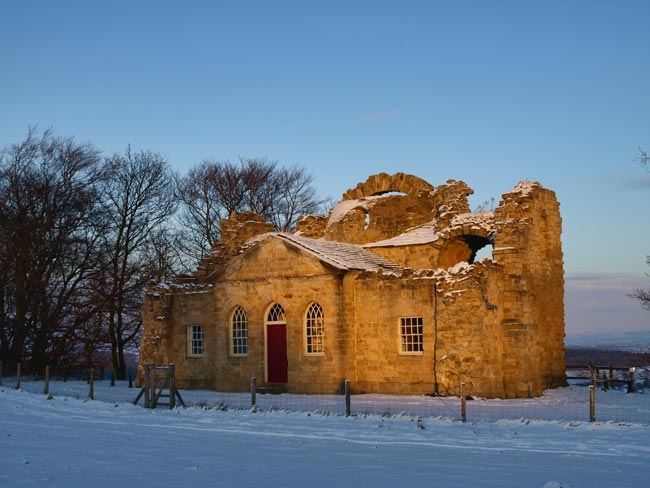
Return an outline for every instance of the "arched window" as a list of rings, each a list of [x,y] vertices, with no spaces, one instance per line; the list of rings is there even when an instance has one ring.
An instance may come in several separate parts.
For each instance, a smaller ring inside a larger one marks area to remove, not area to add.
[[[248,334],[247,317],[245,311],[241,306],[237,306],[232,315],[231,323],[232,329],[232,355],[239,356],[247,355],[248,351]]]
[[[283,307],[279,304],[275,303],[271,308],[268,313],[267,319],[267,323],[280,322],[286,322],[285,313]]]
[[[323,337],[324,333],[324,316],[322,308],[318,303],[314,302],[308,308],[306,316],[306,350],[307,354],[324,354],[324,349]]]

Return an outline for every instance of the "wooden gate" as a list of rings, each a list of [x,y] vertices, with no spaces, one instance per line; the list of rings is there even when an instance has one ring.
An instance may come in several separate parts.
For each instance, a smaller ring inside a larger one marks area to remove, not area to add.
[[[186,406],[176,386],[175,379],[175,368],[174,363],[170,363],[167,367],[157,367],[147,362],[144,366],[144,385],[133,402],[134,405],[138,403],[141,397],[144,396],[144,407],[154,409],[158,406],[167,406],[171,409],[175,407],[177,399],[181,406]],[[160,401],[161,398],[166,400]]]

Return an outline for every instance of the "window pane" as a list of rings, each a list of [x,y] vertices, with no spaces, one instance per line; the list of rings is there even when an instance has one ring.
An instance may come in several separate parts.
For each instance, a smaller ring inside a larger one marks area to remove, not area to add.
[[[423,321],[422,317],[406,317],[400,319],[401,348],[401,352],[406,353],[423,352]]]
[[[197,325],[192,325],[189,329],[189,353],[192,355],[204,355],[204,327]]]
[[[245,312],[241,306],[238,306],[235,310],[232,317],[232,333],[233,347],[232,352],[236,355],[244,355],[248,353],[247,346],[247,317]]]
[[[318,303],[312,303],[307,311],[306,322],[306,346],[308,354],[322,354],[324,351],[324,344],[323,340],[324,330],[324,316],[322,308]]]
[[[285,314],[284,310],[281,305],[276,303],[269,311],[267,318],[267,322],[285,322]]]

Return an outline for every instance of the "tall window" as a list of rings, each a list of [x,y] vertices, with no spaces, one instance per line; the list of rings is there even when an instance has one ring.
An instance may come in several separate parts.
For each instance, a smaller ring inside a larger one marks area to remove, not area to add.
[[[402,317],[400,320],[401,347],[400,352],[404,354],[423,353],[423,322],[422,317]]]
[[[195,357],[204,355],[204,326],[200,325],[192,325],[188,327],[188,356],[195,356]]]
[[[247,317],[245,312],[241,306],[237,306],[232,315],[232,355],[239,356],[247,355],[248,351],[248,334]]]
[[[319,304],[314,302],[309,306],[306,317],[306,350],[307,354],[324,354],[324,349],[323,337],[324,331],[324,317],[322,308]]]

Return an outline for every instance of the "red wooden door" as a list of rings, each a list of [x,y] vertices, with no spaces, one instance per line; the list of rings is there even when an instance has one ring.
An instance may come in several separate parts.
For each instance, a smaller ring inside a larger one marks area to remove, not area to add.
[[[267,349],[268,371],[268,383],[288,383],[288,367],[286,337],[286,324],[269,324],[267,327]]]

